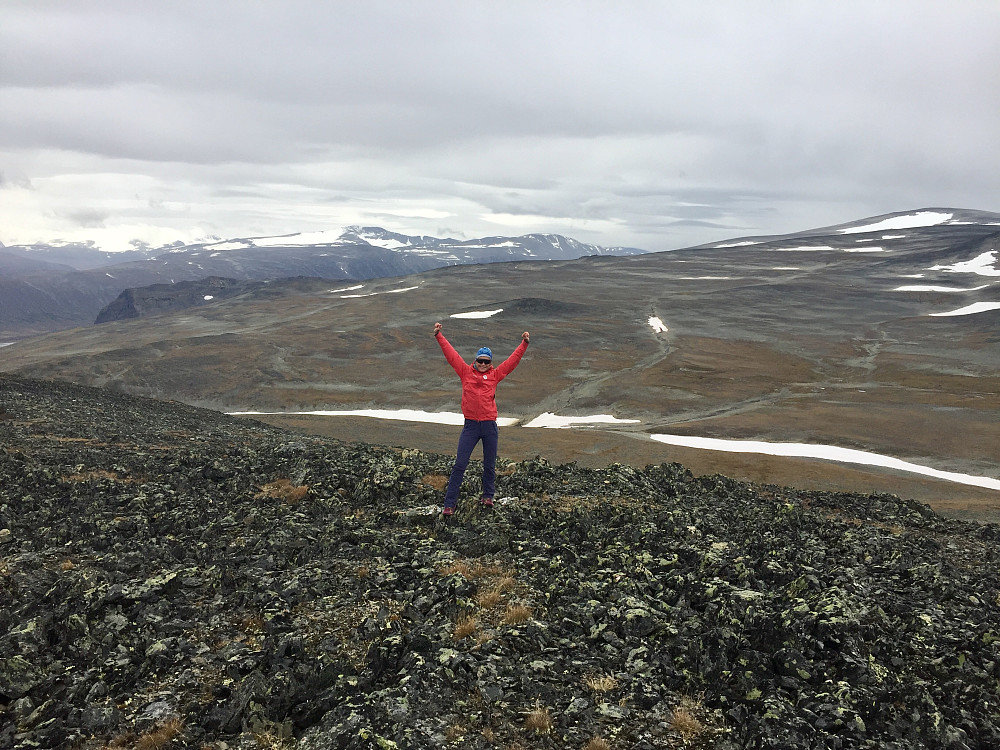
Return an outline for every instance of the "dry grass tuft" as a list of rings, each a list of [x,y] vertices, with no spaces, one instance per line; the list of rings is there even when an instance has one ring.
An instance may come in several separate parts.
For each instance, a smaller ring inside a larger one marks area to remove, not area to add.
[[[453,632],[453,638],[457,641],[472,635],[476,632],[479,624],[477,618],[470,615],[463,615],[458,619]]]
[[[496,579],[494,587],[496,590],[501,592],[511,590],[516,582],[514,576],[507,574],[503,574]]]
[[[492,589],[487,591],[478,593],[476,599],[478,605],[482,608],[487,609],[491,609],[500,604],[503,599],[501,589]]]
[[[554,721],[547,707],[537,706],[534,710],[528,713],[525,720],[525,728],[540,733],[547,733],[551,731],[554,725]]]
[[[611,750],[611,745],[607,741],[600,737],[594,737],[587,742],[583,747],[583,750]]]
[[[160,750],[168,745],[175,738],[180,734],[183,728],[183,723],[179,717],[175,717],[167,720],[149,732],[138,737],[135,746],[136,750]]]
[[[513,581],[513,578],[506,574],[500,566],[494,563],[490,563],[481,561],[471,561],[459,559],[452,562],[442,567],[441,570],[442,575],[458,574],[469,580],[473,580],[485,577],[493,577],[503,575]]]
[[[115,472],[111,472],[103,470],[82,471],[82,467],[76,473],[62,477],[63,481],[75,483],[79,483],[97,480],[106,480],[115,481],[119,479],[119,475]]]
[[[440,491],[444,490],[450,478],[446,475],[440,474],[425,474],[421,479],[422,483],[436,490]]]
[[[76,566],[74,562],[70,559],[65,559],[60,565],[60,570],[65,571],[73,570]]]
[[[679,734],[685,741],[696,737],[705,731],[705,725],[697,718],[696,713],[701,707],[700,701],[687,697],[683,697],[679,705],[674,709],[670,725],[671,729]]]
[[[285,503],[291,505],[297,504],[307,496],[309,491],[309,486],[305,485],[297,486],[292,484],[291,480],[287,479],[279,479],[272,482],[262,485],[255,498],[272,498],[281,500]]]
[[[620,684],[618,679],[611,675],[593,675],[585,678],[584,682],[593,692],[607,692],[616,689]]]
[[[464,560],[457,560],[443,566],[440,570],[441,574],[445,576],[455,574],[461,575],[463,577],[470,578],[471,568],[470,564]]]
[[[531,608],[522,604],[509,604],[503,620],[504,624],[521,624],[528,621],[532,618],[532,612]]]

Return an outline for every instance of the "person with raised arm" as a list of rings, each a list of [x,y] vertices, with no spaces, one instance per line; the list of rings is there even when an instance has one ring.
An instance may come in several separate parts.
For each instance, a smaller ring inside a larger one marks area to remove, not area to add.
[[[521,342],[511,355],[495,368],[492,363],[493,358],[491,349],[485,346],[479,349],[473,362],[467,364],[442,333],[442,323],[434,324],[434,334],[448,362],[459,376],[462,387],[461,408],[465,421],[459,438],[456,459],[448,482],[442,513],[447,518],[455,513],[461,484],[472,453],[479,440],[483,445],[483,467],[481,505],[492,509],[495,492],[496,462],[498,450],[497,408],[495,398],[497,385],[517,367],[529,344],[530,336],[526,330],[521,336]]]

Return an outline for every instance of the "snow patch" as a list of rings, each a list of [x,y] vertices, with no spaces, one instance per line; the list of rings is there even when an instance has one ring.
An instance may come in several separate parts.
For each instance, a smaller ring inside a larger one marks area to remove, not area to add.
[[[762,243],[759,241],[742,241],[733,243],[721,244],[713,246],[713,249],[720,249],[740,247],[756,245]]]
[[[979,286],[965,289],[965,288],[950,287],[930,285],[906,285],[895,288],[891,291],[918,292],[936,292],[949,293],[972,292],[981,290],[990,286],[989,284]]]
[[[486,311],[473,311],[462,313],[453,314],[448,317],[459,319],[482,319],[491,317],[502,312],[502,308],[499,309]]]
[[[649,317],[647,322],[653,329],[654,333],[668,333],[668,328],[659,317],[652,316]]]
[[[982,253],[974,259],[949,265],[936,265],[927,270],[938,271],[942,271],[952,273],[973,273],[978,275],[994,277],[1000,277],[1000,269],[994,267],[997,261],[997,251],[993,250]]]
[[[342,299],[367,297],[383,294],[392,294],[405,292],[417,289],[419,285],[392,290],[388,290],[383,292],[373,292],[365,294],[340,295]]]
[[[953,218],[953,213],[946,213],[924,211],[909,215],[893,217],[873,224],[838,230],[843,234],[849,234],[898,229],[925,227],[943,224]]]
[[[327,293],[340,293],[350,291],[354,291],[363,288],[365,284],[360,284],[338,289],[333,289],[327,290]]]
[[[996,309],[1000,309],[1000,302],[977,302],[955,310],[947,312],[929,314],[934,317],[957,316],[962,316],[975,314]]]
[[[258,247],[297,246],[339,244],[343,244],[341,237],[342,229],[324,230],[300,233],[293,233],[286,235],[266,237],[252,238],[252,244]]]
[[[848,463],[883,467],[968,485],[1000,490],[1000,480],[992,478],[938,470],[886,456],[869,452],[832,446],[796,443],[780,443],[746,440],[731,440],[663,434],[650,436],[658,442],[685,447],[730,452],[753,453],[791,457],[811,458]]]
[[[213,295],[206,295],[202,298],[206,301],[209,301],[215,298],[214,297]]]
[[[563,429],[578,424],[600,423],[605,424],[632,424],[641,422],[636,419],[618,419],[610,415],[601,415],[566,417],[561,417],[552,413],[545,412],[528,423],[524,427]]]

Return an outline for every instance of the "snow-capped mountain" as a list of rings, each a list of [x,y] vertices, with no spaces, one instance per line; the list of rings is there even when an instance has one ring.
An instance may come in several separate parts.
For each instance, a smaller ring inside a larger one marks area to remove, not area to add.
[[[442,265],[465,263],[497,262],[520,259],[565,260],[591,255],[627,255],[645,252],[636,248],[614,247],[610,248],[584,243],[560,235],[546,234],[532,234],[515,237],[496,236],[469,240],[405,235],[377,227],[349,226],[342,230],[332,230],[194,243],[169,249],[170,254],[186,254],[198,257],[207,252],[212,257],[220,257],[216,254],[265,249],[312,248],[318,250],[334,251],[345,248],[369,247],[392,251],[398,254],[430,259]]]
[[[271,236],[208,240],[185,245],[173,244],[158,248],[140,247],[126,253],[106,253],[86,244],[11,246],[0,249],[0,336],[11,338],[92,323],[100,310],[126,289],[216,277],[238,280],[263,280],[307,276],[343,280],[359,280],[404,275],[452,265],[527,260],[566,260],[593,255],[629,255],[644,252],[635,248],[605,248],[557,235],[533,234],[517,237],[492,237],[469,240],[404,235],[376,227],[353,227],[342,229]]]

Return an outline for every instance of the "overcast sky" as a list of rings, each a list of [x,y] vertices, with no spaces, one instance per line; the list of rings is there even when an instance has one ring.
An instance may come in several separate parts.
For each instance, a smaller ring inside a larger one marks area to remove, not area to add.
[[[590,242],[663,250],[753,234],[785,233],[920,207],[954,207],[1000,211],[1000,7],[998,0],[721,1],[455,0],[340,0],[34,1],[0,4],[0,243],[91,239],[107,249],[127,249],[131,239],[158,245],[213,236],[230,238],[375,224],[402,233],[458,237],[553,232]]]

